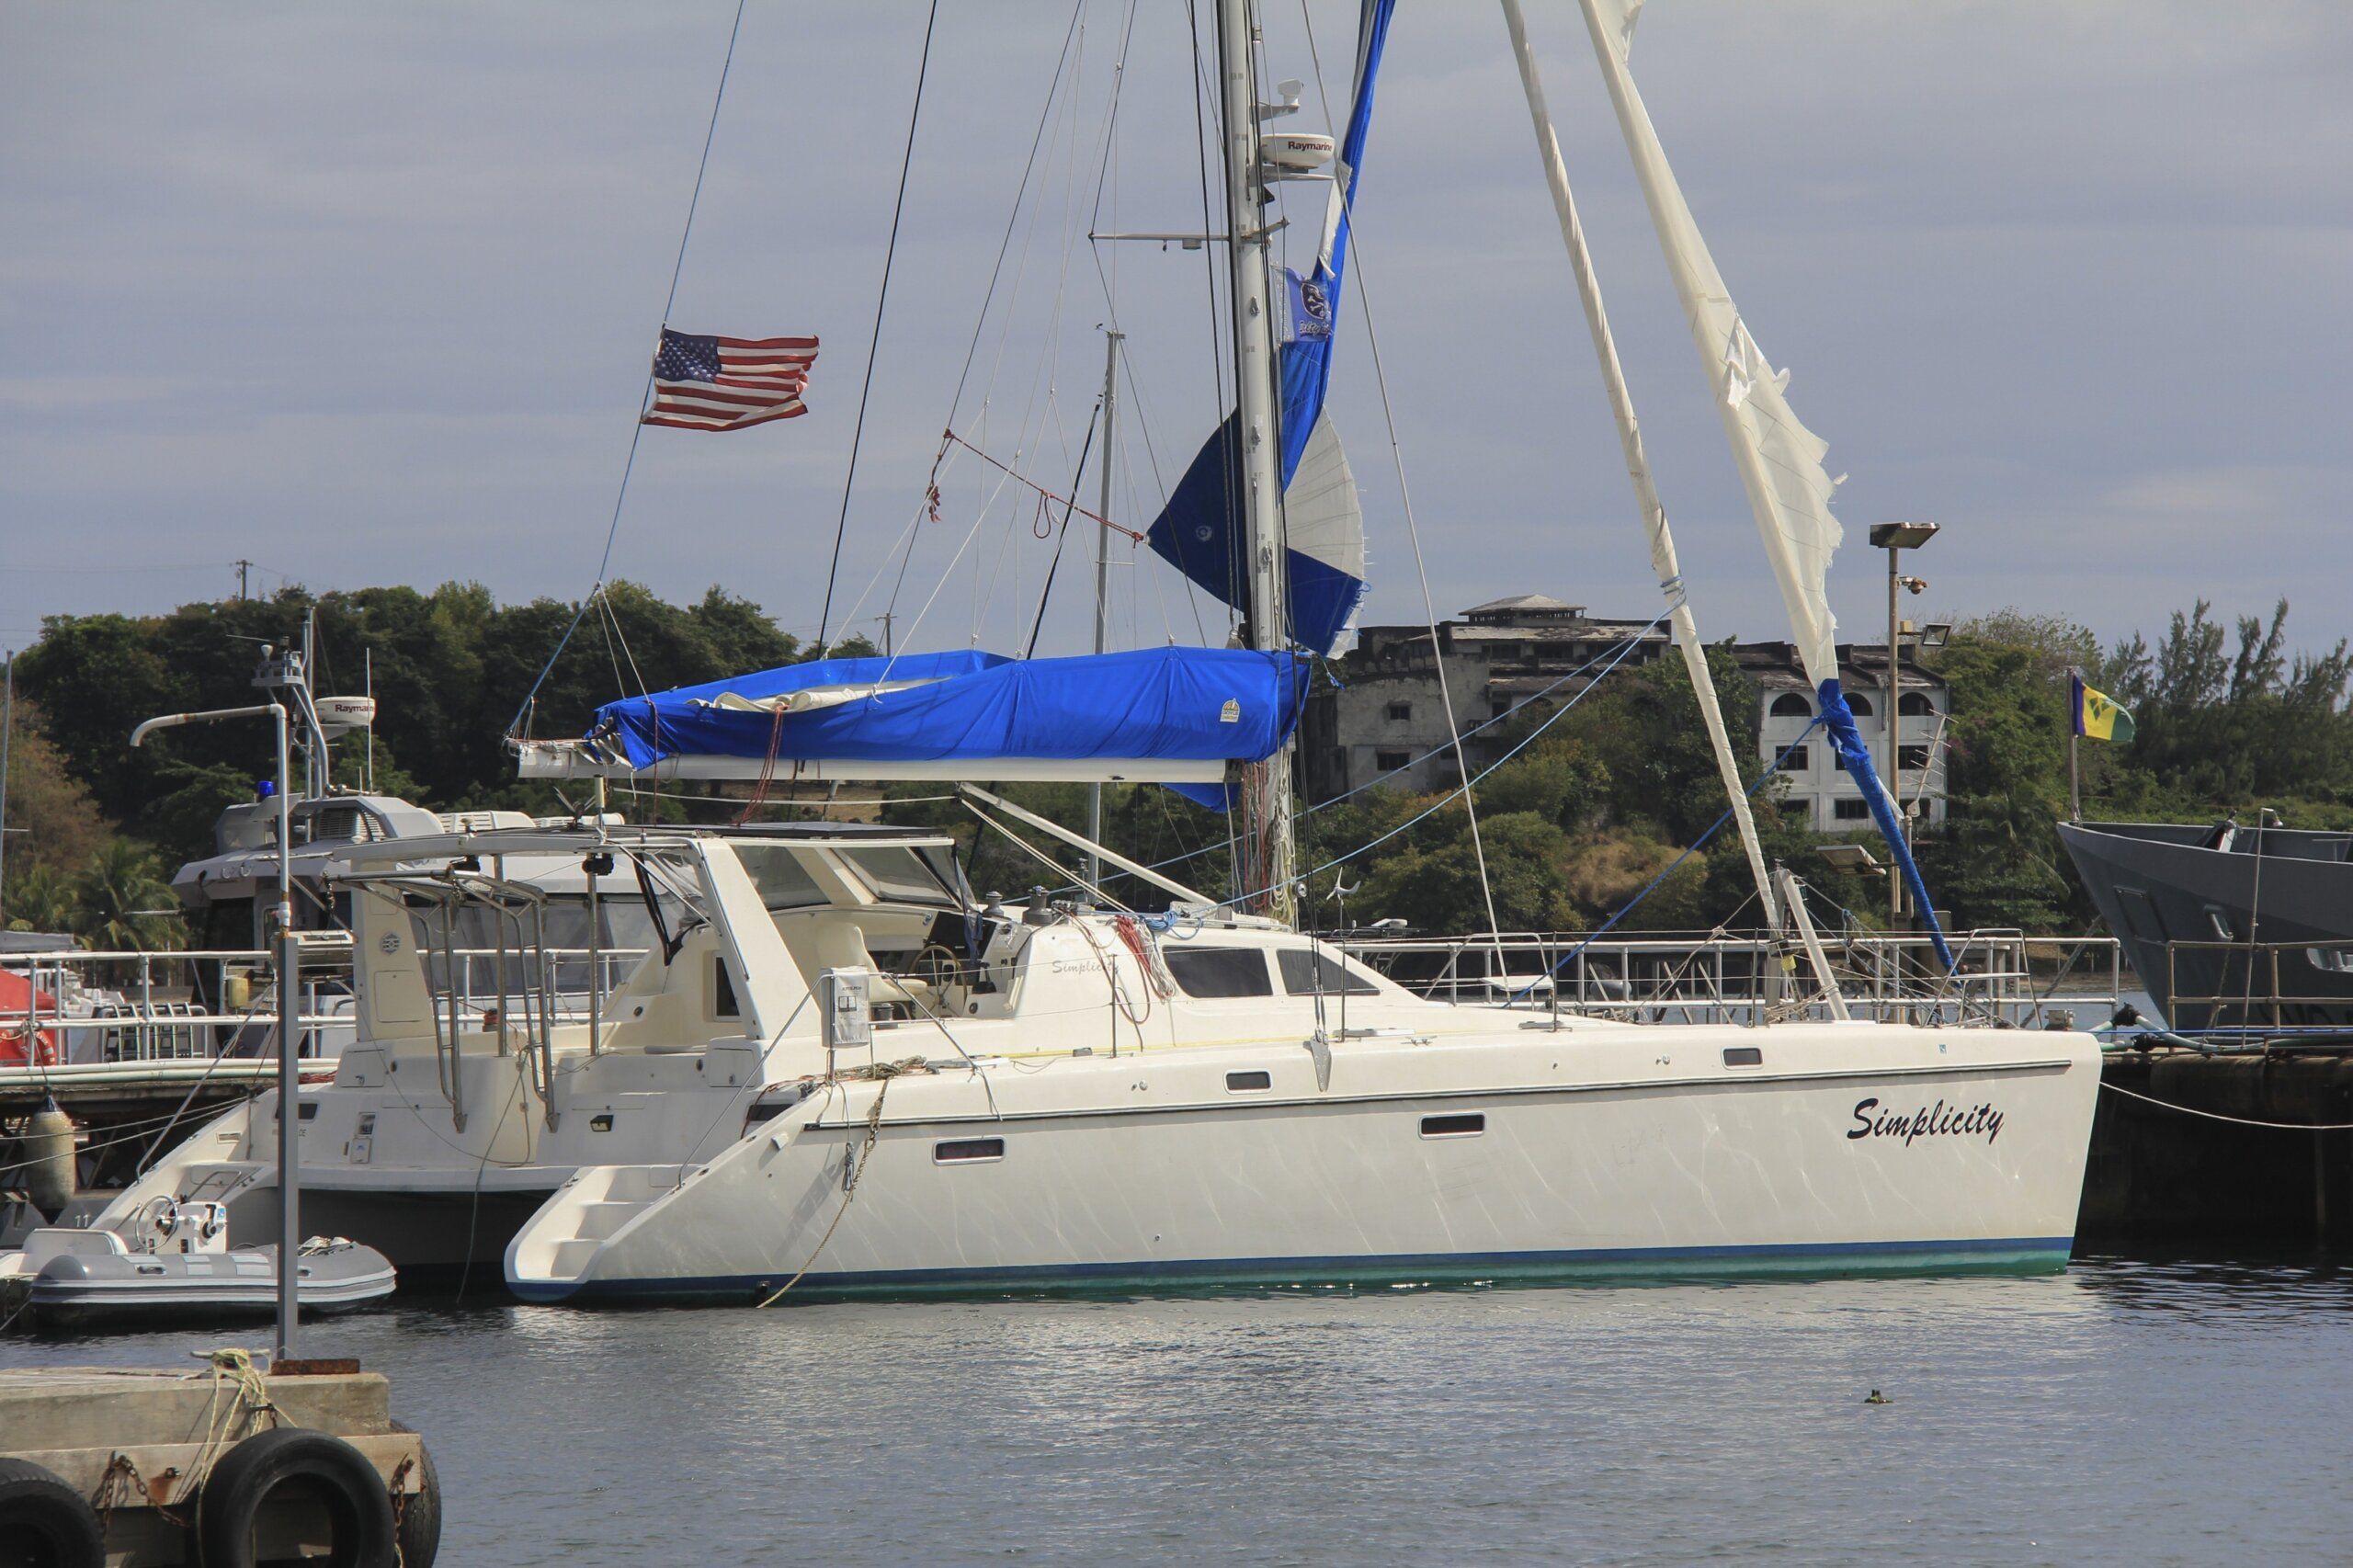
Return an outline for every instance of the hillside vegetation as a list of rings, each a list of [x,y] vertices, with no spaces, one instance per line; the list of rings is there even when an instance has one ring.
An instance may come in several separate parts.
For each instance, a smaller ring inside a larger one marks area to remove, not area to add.
[[[165,946],[177,934],[157,880],[181,860],[210,851],[210,825],[224,804],[250,798],[269,754],[266,729],[231,724],[175,730],[131,752],[131,727],[153,714],[247,703],[261,642],[290,641],[315,613],[320,693],[358,692],[370,676],[381,708],[371,759],[357,738],[337,748],[338,780],[355,784],[370,763],[377,789],[435,808],[565,809],[552,788],[518,782],[502,738],[519,713],[530,734],[578,733],[600,702],[809,657],[758,606],[716,588],[687,607],[621,582],[592,606],[528,708],[526,695],[578,607],[549,598],[503,607],[480,585],[381,588],[187,605],[166,615],[56,617],[17,663],[18,704],[10,773],[4,916],[17,928],[67,928],[114,946]],[[2344,644],[2319,655],[2289,652],[2284,601],[2268,616],[2225,623],[2203,602],[2177,614],[2154,645],[2139,634],[2105,652],[2081,626],[2007,612],[1966,621],[1929,662],[1951,685],[1949,825],[1919,846],[1929,886],[1960,924],[2080,930],[2093,918],[2052,829],[2066,809],[2067,671],[2073,665],[2135,712],[2140,733],[2130,745],[2084,744],[2086,815],[2191,820],[2271,805],[2296,825],[2353,826],[2353,662]],[[1310,917],[1323,923],[1398,917],[1427,931],[1483,928],[1479,850],[1506,928],[1587,929],[1652,887],[1621,929],[1700,929],[1754,919],[1747,869],[1728,828],[1677,863],[1722,816],[1725,805],[1679,661],[1618,672],[1479,786],[1480,843],[1459,801],[1374,789],[1304,816],[1299,827]],[[1107,838],[1117,848],[1221,897],[1228,892],[1225,818],[1142,785],[1107,790]],[[1756,799],[1766,848],[1869,925],[1884,892],[1832,872],[1813,853],[1816,836],[1779,812],[1770,785]],[[1011,893],[1063,879],[1026,851],[991,835],[975,853],[974,882]],[[884,816],[973,835],[972,818],[933,786],[893,790]],[[638,819],[723,820],[733,802],[621,794],[615,801]],[[1037,785],[1011,792],[1058,821],[1084,823],[1083,788]],[[1726,652],[1711,655],[1727,714],[1754,716],[1754,693]],[[1120,877],[1111,891],[1146,905],[1162,898]],[[1516,718],[1515,737],[1533,734],[1548,710]]]

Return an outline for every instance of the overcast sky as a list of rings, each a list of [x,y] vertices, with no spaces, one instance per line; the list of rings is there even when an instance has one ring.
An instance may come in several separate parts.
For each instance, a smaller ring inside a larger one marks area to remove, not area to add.
[[[233,591],[235,557],[319,588],[476,579],[505,598],[579,595],[596,576],[733,13],[732,4],[134,7],[0,3],[0,638],[21,646],[51,612],[155,608]],[[2067,610],[2112,638],[2203,595],[2232,614],[2290,597],[2300,645],[2353,633],[2346,398],[2353,369],[2353,19],[2343,0],[2082,0],[2004,4],[1654,0],[1631,62],[1661,134],[1745,315],[1847,482],[1836,599],[1850,636],[1884,615],[1870,521],[1938,519],[1921,611]],[[945,423],[1049,488],[1066,489],[1100,381],[1104,322],[1131,335],[1113,514],[1141,528],[1217,415],[1204,255],[1086,241],[1086,230],[1199,228],[1190,52],[1179,0],[1090,0],[1052,98],[1071,6],[946,0],[938,19],[835,612],[866,631],[887,606],[912,645],[1018,647],[1051,552],[1026,500],[968,454],[945,469],[940,521],[914,527]],[[1359,192],[1359,258],[1438,611],[1529,589],[1645,617],[1657,600],[1495,6],[1404,0]],[[920,6],[751,3],[670,321],[684,331],[821,335],[810,416],[731,436],[645,432],[611,567],[675,597],[721,584],[807,631],[822,604],[924,23]],[[1530,4],[1546,78],[1704,633],[1783,634],[1759,547],[1573,5]],[[1361,313],[1345,309],[1332,407],[1366,493],[1375,620],[1419,619],[1422,601]],[[1118,551],[1120,640],[1222,635],[1222,619],[1156,561]],[[1353,44],[1354,7],[1317,1],[1311,18],[1337,115]],[[1084,545],[1071,547],[1041,646],[1075,647],[1086,628]],[[1314,77],[1297,0],[1267,10],[1268,74]],[[1007,232],[1008,256],[987,316],[981,301]],[[1299,127],[1328,125],[1312,85]]]

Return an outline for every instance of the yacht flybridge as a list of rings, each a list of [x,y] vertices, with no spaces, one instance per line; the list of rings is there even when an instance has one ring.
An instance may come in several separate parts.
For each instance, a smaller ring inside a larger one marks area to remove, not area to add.
[[[297,1115],[304,1201],[316,1224],[384,1250],[410,1281],[472,1261],[529,1300],[766,1299],[793,1281],[793,1296],[1180,1283],[1449,1280],[1650,1273],[2060,1267],[2068,1253],[2098,1064],[2083,1034],[1862,1023],[1653,1027],[1422,1001],[1313,939],[1258,918],[1197,908],[1153,917],[1052,903],[983,907],[961,881],[947,837],[837,824],[774,828],[508,830],[352,848],[348,862],[359,980],[358,1038]],[[591,882],[641,890],[657,931],[653,949],[586,1018],[552,1013],[545,965],[518,949],[502,1004],[464,1017],[437,976],[438,932],[467,904],[528,930],[532,891],[496,876],[506,857],[576,855]],[[232,1242],[274,1224],[275,1097],[267,1095],[215,1121],[115,1202],[125,1212],[160,1198],[227,1204]]]

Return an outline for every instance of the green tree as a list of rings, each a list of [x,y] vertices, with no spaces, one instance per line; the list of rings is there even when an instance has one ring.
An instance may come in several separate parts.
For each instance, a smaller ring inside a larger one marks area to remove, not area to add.
[[[6,907],[8,930],[52,933],[71,933],[75,926],[76,903],[72,879],[48,865],[34,865],[20,875],[11,871],[9,898]]]
[[[128,839],[115,839],[96,854],[72,884],[74,931],[94,950],[161,951],[178,946],[184,929],[176,900],[153,853]]]

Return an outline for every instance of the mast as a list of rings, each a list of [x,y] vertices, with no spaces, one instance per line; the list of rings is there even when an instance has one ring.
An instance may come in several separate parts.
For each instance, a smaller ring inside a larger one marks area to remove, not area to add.
[[[1110,536],[1108,518],[1112,501],[1117,369],[1123,334],[1115,328],[1106,328],[1107,358],[1102,403],[1103,456],[1100,463],[1095,574],[1094,652],[1098,654],[1108,652],[1109,623],[1108,598],[1108,578]],[[1098,782],[1088,785],[1087,838],[1090,844],[1100,844],[1103,835],[1102,785]],[[1086,859],[1086,879],[1091,886],[1099,886],[1101,876],[1098,858],[1090,851]]]
[[[1249,574],[1248,642],[1253,649],[1281,654],[1289,648],[1277,370],[1270,303],[1267,234],[1261,211],[1260,122],[1255,68],[1259,40],[1249,0],[1218,0],[1217,19],[1238,415],[1237,433],[1245,551]],[[1288,743],[1264,763],[1242,769],[1240,881],[1250,896],[1245,906],[1289,924],[1292,916],[1291,749]]]
[[[1688,604],[1669,523],[1656,488],[1569,183],[1518,0],[1501,0],[1547,179],[1600,367],[1660,589],[1672,608],[1671,625],[1699,704],[1769,931],[1779,931],[1778,900],[1756,833],[1742,770],[1732,747],[1694,616]]]

